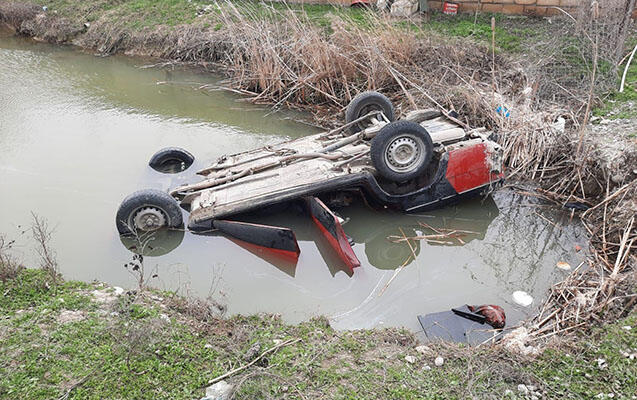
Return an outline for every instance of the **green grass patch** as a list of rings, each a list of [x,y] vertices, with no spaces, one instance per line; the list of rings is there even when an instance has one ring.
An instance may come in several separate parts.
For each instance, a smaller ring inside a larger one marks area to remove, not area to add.
[[[298,398],[300,393],[309,398],[354,399],[458,399],[472,395],[481,398],[502,398],[506,390],[516,391],[518,383],[537,385],[546,398],[589,398],[600,393],[610,393],[627,398],[635,394],[637,371],[636,362],[625,357],[620,351],[637,351],[637,315],[603,328],[572,346],[549,351],[533,362],[488,347],[474,349],[453,345],[431,345],[433,351],[425,356],[413,350],[417,344],[409,332],[394,329],[339,332],[332,329],[323,317],[296,325],[287,325],[275,316],[261,315],[200,322],[180,314],[172,304],[170,293],[161,293],[165,300],[160,304],[150,296],[128,293],[109,304],[93,302],[91,291],[102,287],[74,282],[62,282],[54,290],[46,285],[46,274],[38,270],[22,270],[15,279],[4,282],[0,288],[6,295],[0,298],[0,366],[0,398],[51,399],[68,395],[68,399],[121,398],[150,399],[200,399],[209,380],[251,360],[260,353],[287,339],[301,339],[266,356],[251,367],[229,379],[229,383],[239,385],[235,398]],[[435,367],[432,360],[442,354],[446,360],[442,367]],[[605,359],[607,367],[599,368],[596,359]],[[72,312],[77,318],[64,320],[63,316]],[[415,357],[415,363],[405,361],[406,354]]]

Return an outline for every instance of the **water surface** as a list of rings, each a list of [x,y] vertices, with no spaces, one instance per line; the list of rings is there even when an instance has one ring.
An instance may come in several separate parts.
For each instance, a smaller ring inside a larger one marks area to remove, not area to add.
[[[122,286],[133,286],[135,282],[123,266],[132,256],[122,244],[115,229],[114,216],[119,202],[129,193],[141,188],[167,189],[189,179],[191,171],[178,175],[161,175],[146,166],[151,154],[165,146],[183,146],[198,157],[192,171],[219,156],[317,132],[311,127],[294,121],[304,116],[289,112],[269,114],[269,110],[246,103],[228,92],[208,90],[219,83],[219,77],[193,69],[145,67],[153,61],[118,56],[103,58],[65,47],[57,47],[11,37],[1,37],[0,48],[0,231],[17,240],[16,252],[31,265],[38,264],[28,232],[32,211],[46,218],[55,229],[52,242],[64,277],[89,281],[95,279]],[[271,264],[225,238],[186,234],[177,240],[178,247],[165,255],[146,258],[146,270],[156,269],[158,277],[151,282],[160,288],[178,289],[187,294],[212,297],[228,305],[228,313],[278,312],[287,321],[295,322],[326,314],[336,328],[348,329],[398,325],[418,330],[417,315],[469,304],[493,303],[505,307],[511,324],[533,312],[549,285],[565,274],[554,267],[558,260],[576,265],[584,257],[573,248],[586,242],[580,227],[563,214],[505,190],[491,197],[468,201],[452,207],[418,215],[406,215],[372,211],[361,204],[341,211],[346,232],[355,240],[354,250],[363,264],[351,276],[337,266],[305,218],[287,215],[272,215],[264,221],[295,227],[302,253],[296,267]],[[475,232],[454,243],[415,242],[416,258],[398,272],[394,272],[413,252],[404,244],[389,242],[387,236],[431,234],[424,225]],[[527,310],[512,303],[511,292],[524,289],[537,299]]]

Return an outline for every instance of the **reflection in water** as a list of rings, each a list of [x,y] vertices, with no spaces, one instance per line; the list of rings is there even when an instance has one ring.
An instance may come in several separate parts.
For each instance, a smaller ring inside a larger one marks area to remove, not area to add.
[[[354,239],[353,248],[362,265],[349,277],[329,249],[321,244],[310,218],[284,210],[259,219],[259,223],[290,227],[296,232],[301,252],[296,266],[264,259],[259,252],[242,247],[223,237],[194,235],[188,232],[158,232],[145,248],[118,238],[114,220],[118,205],[126,195],[141,188],[169,189],[189,180],[198,168],[226,153],[233,153],[316,132],[279,113],[267,116],[267,110],[240,102],[228,93],[197,91],[201,85],[214,85],[219,78],[190,69],[142,69],[143,60],[120,57],[98,58],[63,47],[56,47],[15,38],[0,38],[0,193],[13,195],[0,196],[0,232],[18,240],[14,249],[27,264],[36,264],[31,244],[18,227],[28,225],[33,210],[57,227],[51,245],[56,249],[62,273],[69,279],[100,280],[117,286],[131,286],[131,277],[121,266],[130,261],[131,250],[153,256],[145,260],[159,270],[160,289],[179,289],[187,282],[192,293],[207,296],[213,276],[230,314],[263,312],[278,313],[287,321],[298,322],[316,315],[327,315],[335,328],[349,329],[382,326],[401,326],[418,331],[417,316],[465,304],[498,304],[504,307],[511,325],[532,312],[537,303],[524,310],[510,301],[512,291],[523,289],[539,301],[551,284],[565,274],[554,267],[559,260],[576,266],[586,255],[574,252],[574,245],[586,240],[578,223],[508,191],[499,191],[491,198],[466,201],[451,207],[414,216],[371,210],[361,205],[336,210],[348,221],[343,230]],[[408,236],[432,233],[423,224],[439,229],[458,229],[476,232],[451,245],[429,241],[415,242],[416,259],[395,273],[411,252],[405,244],[389,242],[386,237],[400,235],[400,227]],[[163,175],[148,167],[148,160],[158,149],[171,146],[183,147],[196,155],[195,165],[182,173]]]
[[[120,239],[125,248],[134,253],[149,257],[159,257],[167,254],[176,249],[182,242],[185,234],[184,230],[174,229],[163,229],[155,231],[138,233],[138,235],[121,235]]]

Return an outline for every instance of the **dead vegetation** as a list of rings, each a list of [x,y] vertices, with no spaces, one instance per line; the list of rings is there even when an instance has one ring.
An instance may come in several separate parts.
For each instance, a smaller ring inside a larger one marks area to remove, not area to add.
[[[15,242],[14,240],[7,240],[4,235],[0,235],[0,281],[5,282],[15,278],[23,267],[10,252],[12,247]]]
[[[61,280],[61,276],[59,270],[56,253],[50,245],[51,237],[52,239],[53,229],[49,227],[48,221],[44,218],[32,212],[32,221],[31,230],[32,236],[36,244],[35,250],[39,257],[40,261],[40,268],[46,272],[48,277],[48,282],[55,287]]]
[[[608,164],[599,154],[600,142],[588,139],[588,119],[592,108],[617,80],[617,67],[624,56],[625,42],[631,28],[630,20],[622,10],[634,8],[634,0],[596,0],[583,4],[578,15],[565,14],[554,22],[551,32],[525,51],[525,60],[516,61],[487,46],[441,37],[413,26],[408,29],[383,16],[370,13],[363,25],[334,15],[327,30],[310,23],[306,14],[293,11],[254,12],[227,1],[214,4],[219,13],[219,30],[197,24],[168,29],[161,27],[132,31],[123,23],[96,20],[81,36],[79,30],[63,31],[69,24],[50,16],[42,16],[32,7],[13,3],[0,5],[0,17],[19,31],[57,41],[62,38],[106,54],[122,51],[187,62],[208,63],[223,68],[229,77],[228,86],[248,96],[251,101],[311,110],[325,126],[341,120],[340,113],[352,97],[363,90],[378,90],[389,96],[402,112],[417,107],[437,107],[458,112],[463,122],[472,127],[485,126],[496,131],[504,148],[509,170],[509,180],[530,181],[540,189],[535,195],[560,205],[587,211],[581,214],[591,237],[593,255],[588,264],[554,287],[547,303],[534,325],[541,334],[565,332],[618,306],[618,315],[624,315],[634,307],[635,255],[637,228],[631,218],[637,213],[635,150],[626,149],[627,157],[623,163]]]

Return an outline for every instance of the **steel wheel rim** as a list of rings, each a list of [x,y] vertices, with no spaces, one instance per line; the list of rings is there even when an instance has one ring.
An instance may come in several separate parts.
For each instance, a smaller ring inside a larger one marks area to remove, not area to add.
[[[385,163],[390,170],[399,173],[405,173],[410,172],[418,168],[425,158],[424,144],[421,139],[413,135],[408,134],[404,134],[398,136],[387,145],[384,153]]]
[[[167,226],[167,221],[166,212],[161,208],[154,206],[143,206],[136,209],[130,216],[129,221],[129,226],[134,228],[134,229],[148,232],[157,230]]]

